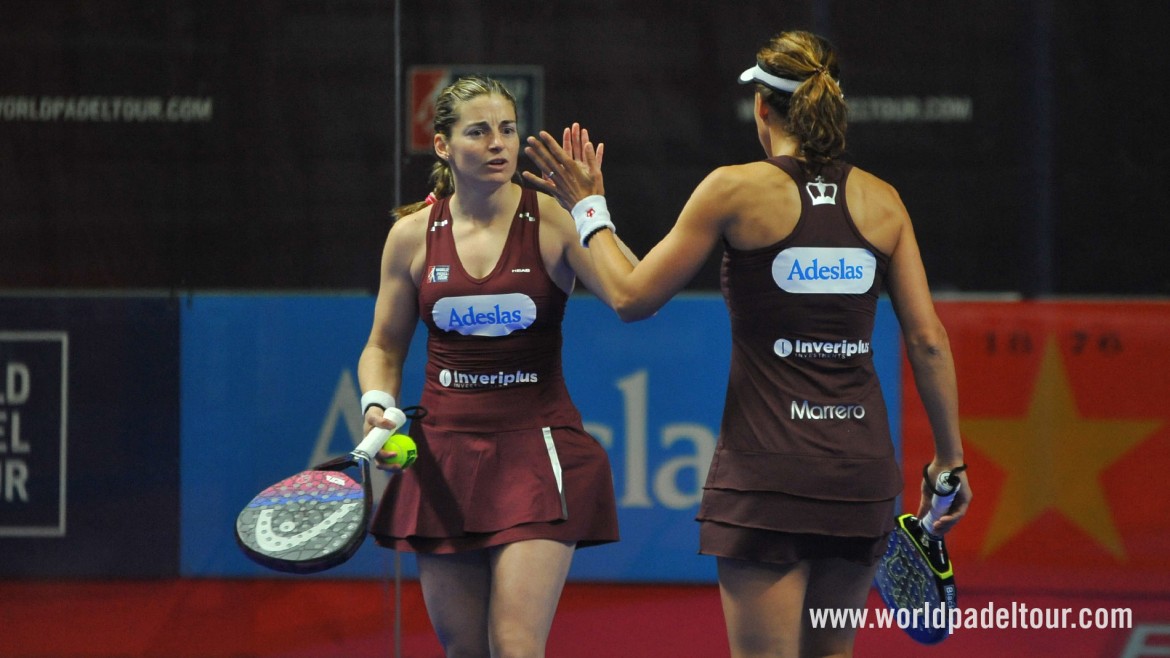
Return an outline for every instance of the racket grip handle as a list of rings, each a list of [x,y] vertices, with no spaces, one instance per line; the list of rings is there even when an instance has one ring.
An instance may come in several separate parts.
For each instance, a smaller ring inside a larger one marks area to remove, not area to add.
[[[401,410],[392,407],[386,411],[385,416],[395,425],[393,430],[377,427],[373,428],[358,445],[352,453],[371,461],[393,433],[406,424],[406,416]]]
[[[948,512],[961,485],[961,480],[950,471],[945,471],[939,474],[935,484],[935,493],[932,498],[931,508],[923,518],[921,522],[922,529],[933,537],[937,536],[933,533],[933,527],[936,520]]]
[[[370,431],[353,451],[354,455],[368,460],[372,460],[374,456],[390,437],[392,432],[384,428],[376,427]]]

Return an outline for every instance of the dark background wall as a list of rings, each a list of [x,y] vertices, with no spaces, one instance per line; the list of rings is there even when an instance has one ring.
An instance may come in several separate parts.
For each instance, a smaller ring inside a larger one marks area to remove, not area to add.
[[[694,186],[714,167],[761,157],[750,120],[742,114],[751,92],[734,81],[765,39],[782,29],[811,29],[829,36],[841,50],[844,89],[852,108],[849,159],[897,185],[915,221],[933,287],[944,292],[1012,291],[1026,295],[1170,295],[1170,269],[1161,253],[1167,241],[1167,74],[1162,33],[1169,11],[1164,3],[1130,0],[1069,3],[996,0],[980,3],[908,1],[698,2],[651,0],[569,3],[508,0],[401,0],[401,41],[395,42],[395,4],[390,0],[106,0],[6,0],[0,7],[0,289],[369,289],[376,287],[378,258],[391,207],[425,195],[430,156],[405,154],[395,130],[395,53],[403,68],[426,65],[539,65],[544,71],[544,126],[554,131],[577,119],[607,145],[606,186],[621,235],[641,253],[666,232]],[[717,286],[714,257],[692,285],[705,290]]]

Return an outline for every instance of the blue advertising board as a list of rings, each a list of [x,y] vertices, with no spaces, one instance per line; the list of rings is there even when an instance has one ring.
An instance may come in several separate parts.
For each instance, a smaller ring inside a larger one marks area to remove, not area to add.
[[[235,515],[260,489],[288,475],[352,449],[362,432],[355,364],[369,331],[374,299],[366,296],[204,296],[195,296],[182,312],[182,574],[193,576],[245,576],[278,575],[249,562],[234,545]],[[626,325],[592,295],[574,295],[565,317],[564,372],[587,429],[606,447],[612,461],[622,541],[578,552],[569,576],[578,581],[713,582],[714,560],[697,555],[697,524],[693,521],[706,471],[718,435],[730,350],[729,328],[725,306],[718,296],[680,296],[647,321]],[[897,325],[887,301],[880,306],[873,350],[897,436],[900,358]],[[390,574],[393,554],[368,541],[350,562],[326,573],[330,577],[370,577]],[[418,399],[425,355],[425,334],[417,330],[404,373],[403,405]],[[404,553],[403,575],[416,576],[414,560]]]
[[[199,576],[255,576],[276,574],[248,561],[234,544],[235,515],[265,486],[353,449],[361,437],[362,423],[356,365],[372,319],[373,298],[365,295],[329,296],[198,295],[182,311],[182,520],[181,573]],[[384,573],[379,549],[369,540],[351,561],[327,573],[331,576],[363,576]],[[407,369],[407,383],[419,381],[423,354],[421,341],[410,355],[418,370]],[[409,386],[400,395],[403,401],[418,398]]]

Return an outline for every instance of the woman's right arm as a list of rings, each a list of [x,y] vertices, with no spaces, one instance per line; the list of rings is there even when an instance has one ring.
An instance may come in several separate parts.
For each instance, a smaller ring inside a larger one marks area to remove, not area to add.
[[[723,235],[724,228],[730,219],[729,200],[740,187],[735,168],[724,167],[711,172],[695,189],[669,233],[638,262],[633,260],[612,231],[598,230],[589,234],[588,251],[592,261],[591,284],[598,289],[622,319],[628,322],[650,317],[685,286],[702,266]],[[595,151],[586,131],[575,124],[564,132],[563,147],[547,132],[541,132],[539,138],[530,137],[525,152],[546,172],[555,172],[540,179],[527,172],[524,177],[532,185],[556,198],[561,205],[577,214],[586,213],[592,215],[587,198],[604,195],[604,184],[600,166],[601,146]]]
[[[651,317],[693,278],[722,237],[726,219],[727,177],[725,170],[716,170],[697,186],[670,231],[635,265],[628,260],[613,232],[607,230],[599,231],[590,239],[588,250],[593,262],[595,274],[612,301],[613,308],[623,320],[629,322]]]
[[[401,218],[391,227],[384,245],[380,268],[380,282],[375,304],[372,329],[358,362],[358,381],[363,392],[374,390],[385,391],[397,399],[401,390],[402,370],[418,319],[417,306],[418,285],[425,255],[425,229],[429,208]],[[366,433],[374,425],[390,428],[377,407],[371,407],[366,417]]]

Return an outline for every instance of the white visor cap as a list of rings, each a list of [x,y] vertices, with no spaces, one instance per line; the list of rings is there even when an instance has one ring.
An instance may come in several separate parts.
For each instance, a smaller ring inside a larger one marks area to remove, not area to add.
[[[758,64],[740,73],[739,80],[739,84],[748,84],[757,82],[777,91],[788,93],[793,93],[800,85],[802,81],[797,81],[780,77],[763,70]]]

